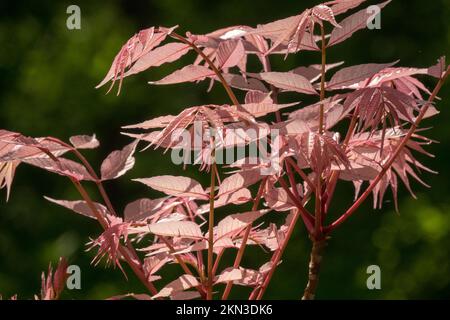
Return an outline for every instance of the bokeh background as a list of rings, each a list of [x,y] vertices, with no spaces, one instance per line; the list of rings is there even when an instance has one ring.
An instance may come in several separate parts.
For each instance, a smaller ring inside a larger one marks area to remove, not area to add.
[[[125,145],[130,140],[120,135],[120,127],[165,114],[176,114],[184,107],[198,104],[228,102],[219,85],[210,93],[206,92],[207,84],[152,87],[146,81],[160,78],[181,65],[175,64],[146,72],[126,79],[120,97],[113,94],[105,95],[105,88],[95,91],[94,86],[103,78],[114,56],[123,43],[138,30],[153,25],[181,25],[180,30],[203,33],[234,24],[254,25],[293,15],[318,1],[192,0],[137,1],[7,1],[0,2],[0,127],[32,136],[52,135],[65,139],[76,134],[96,134],[102,144],[100,149],[86,152],[87,156],[97,167],[108,153]],[[450,297],[450,199],[449,195],[450,131],[450,84],[439,95],[445,100],[437,105],[442,114],[426,123],[428,136],[441,142],[427,149],[438,156],[433,159],[419,157],[425,164],[438,171],[439,175],[425,174],[424,178],[433,188],[414,185],[419,200],[413,200],[402,187],[399,196],[400,214],[395,213],[389,195],[383,210],[373,211],[369,202],[333,235],[325,256],[317,297],[324,299],[441,299]],[[85,253],[85,243],[100,232],[100,228],[89,220],[46,202],[43,195],[61,199],[77,199],[76,193],[66,180],[22,165],[17,172],[10,201],[6,204],[3,189],[0,204],[0,292],[6,298],[18,292],[19,298],[29,299],[40,289],[40,274],[50,262],[56,263],[59,256],[65,256],[82,269],[82,289],[64,292],[65,299],[100,299],[127,292],[144,292],[144,288],[131,277],[127,282],[118,270],[89,266],[94,252]],[[348,41],[330,50],[329,57],[332,62],[344,60],[347,66],[370,62],[389,62],[401,59],[401,66],[427,67],[434,64],[438,57],[450,53],[450,0],[395,0],[382,12],[382,30],[360,31]],[[300,297],[306,282],[309,242],[302,226],[294,234],[285,256],[267,292],[266,298],[285,299]],[[183,174],[182,168],[175,166],[157,150],[137,154],[137,166],[124,177],[106,185],[116,207],[122,209],[129,202],[142,197],[157,197],[156,193],[128,179],[163,174]],[[273,61],[273,69],[287,70],[302,64],[320,63],[317,54],[301,54]],[[366,287],[366,268],[373,264],[379,265],[382,272],[382,289],[370,291]],[[75,3],[81,7],[81,30],[67,30],[66,25],[66,7]],[[338,213],[351,203],[353,189],[344,187],[337,196],[333,209]],[[260,264],[270,256],[258,249],[252,249],[244,261],[244,265]],[[207,177],[192,171],[188,174],[207,184]],[[246,290],[233,290],[233,298],[243,298]],[[169,268],[166,276],[173,278],[177,269]]]

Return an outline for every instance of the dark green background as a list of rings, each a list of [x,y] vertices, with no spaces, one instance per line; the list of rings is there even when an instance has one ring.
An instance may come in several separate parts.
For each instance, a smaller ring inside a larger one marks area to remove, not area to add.
[[[162,114],[177,114],[183,107],[208,103],[228,103],[219,85],[210,93],[206,93],[207,84],[150,87],[147,81],[161,78],[182,64],[173,64],[126,79],[120,96],[105,95],[105,88],[95,91],[94,86],[102,79],[119,48],[136,31],[152,25],[170,26],[179,24],[182,32],[204,33],[223,27],[236,24],[255,25],[296,14],[317,1],[258,1],[252,0],[204,1],[196,0],[124,1],[1,1],[0,9],[0,127],[33,136],[51,135],[66,139],[72,135],[96,133],[102,144],[100,149],[86,152],[88,157],[97,167],[109,152],[126,144],[130,140],[119,134],[121,126],[142,121]],[[439,94],[445,100],[437,105],[442,114],[425,124],[431,128],[426,135],[441,142],[428,148],[438,157],[434,159],[419,157],[425,164],[438,171],[438,175],[424,174],[424,179],[433,186],[429,189],[413,184],[420,200],[412,200],[402,187],[399,195],[400,215],[394,213],[392,201],[386,201],[383,211],[373,211],[369,202],[333,235],[326,253],[317,297],[325,299],[350,298],[365,299],[450,298],[449,250],[450,208],[449,186],[450,138],[450,84]],[[0,292],[6,297],[18,292],[20,298],[29,298],[40,289],[40,272],[46,268],[49,261],[56,262],[59,256],[67,256],[71,264],[78,264],[82,270],[82,291],[66,291],[64,298],[98,299],[129,292],[144,293],[144,288],[131,276],[127,282],[118,270],[89,266],[94,253],[84,253],[89,236],[97,236],[101,229],[91,221],[44,201],[43,195],[64,199],[77,199],[76,193],[66,180],[22,165],[17,173],[9,203],[4,202],[4,192],[0,204]],[[450,1],[394,0],[382,13],[382,30],[359,32],[346,42],[328,51],[331,62],[344,60],[349,65],[371,62],[389,62],[401,59],[401,66],[426,67],[435,63],[436,58],[450,52]],[[296,230],[284,258],[267,292],[266,298],[283,299],[299,298],[306,281],[309,243],[302,226]],[[173,165],[158,150],[137,154],[137,166],[119,181],[108,183],[106,187],[119,211],[129,202],[141,197],[155,197],[159,195],[128,179],[163,174],[182,174],[182,169]],[[320,62],[317,54],[308,53],[289,57],[284,63],[281,59],[274,61],[274,69],[287,70],[296,66]],[[382,290],[369,291],[366,287],[366,268],[373,264],[380,265],[382,272]],[[81,7],[82,30],[69,31],[66,27],[66,7],[74,3]],[[353,189],[344,186],[334,201],[333,212],[338,213],[351,203]],[[253,248],[243,265],[260,264],[270,256]],[[190,175],[207,185],[207,177],[190,171]],[[234,290],[234,297],[241,298],[246,290]],[[174,279],[175,266],[169,268],[168,277]]]

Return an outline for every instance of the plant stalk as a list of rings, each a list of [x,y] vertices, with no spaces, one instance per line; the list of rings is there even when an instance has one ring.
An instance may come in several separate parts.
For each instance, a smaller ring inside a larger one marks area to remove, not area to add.
[[[249,236],[252,228],[252,224],[249,224],[245,229],[244,234],[241,245],[236,256],[233,266],[234,269],[239,268],[241,261],[243,257]],[[252,211],[256,211],[263,193],[265,184],[268,178],[264,178],[260,184],[258,192],[255,199],[252,207]],[[227,300],[233,285],[233,281],[228,281],[221,300]]]
[[[213,149],[211,157],[212,161],[211,171],[210,194],[210,206],[208,222],[208,251],[207,256],[208,254],[207,261],[208,278],[207,289],[207,300],[212,300],[212,295],[214,276],[214,260],[213,262],[214,256],[213,248],[214,244],[214,209],[215,187],[216,170],[215,157],[215,149],[213,145]]]
[[[319,278],[319,274],[324,250],[327,244],[326,239],[316,240],[312,237],[312,248],[310,256],[308,278],[308,282],[303,295],[302,300],[314,300],[316,292]]]

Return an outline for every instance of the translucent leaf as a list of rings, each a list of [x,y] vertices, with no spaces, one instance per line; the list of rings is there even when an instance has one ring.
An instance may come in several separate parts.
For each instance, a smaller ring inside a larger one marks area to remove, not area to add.
[[[59,200],[53,199],[49,197],[43,197],[47,200],[58,205],[62,206],[79,214],[95,219],[97,219],[95,215],[90,208],[86,201],[80,201],[82,200],[77,201]],[[100,213],[106,217],[108,215],[108,211],[106,207],[98,203],[94,203],[95,206],[99,213]]]
[[[334,15],[338,15],[343,13],[356,7],[366,1],[367,0],[338,0],[334,1],[330,1],[334,4],[331,5],[332,12],[333,10]]]
[[[86,180],[91,181],[95,180],[88,172],[84,166],[74,161],[62,158],[58,158],[58,161],[48,158],[32,158],[23,160],[23,162],[60,175],[73,178],[79,181]]]
[[[206,67],[199,65],[189,65],[181,69],[177,70],[171,74],[162,79],[157,81],[149,82],[150,84],[161,85],[174,84],[178,83],[200,81],[205,79],[205,78],[214,76],[215,74],[213,71]]]
[[[361,81],[369,78],[377,74],[378,72],[395,64],[396,62],[386,64],[365,64],[348,67],[340,70],[336,72],[326,86],[326,90],[335,90],[339,89],[350,88],[352,85],[357,84]]]
[[[176,176],[164,175],[150,178],[136,179],[132,181],[137,181],[142,183],[154,189],[162,192],[169,195],[177,196],[192,197],[200,199],[208,199],[208,196],[201,185],[196,181],[190,178],[181,176]]]
[[[98,140],[96,138],[95,134],[91,136],[85,135],[79,135],[70,137],[70,141],[73,146],[77,149],[92,149],[97,148],[100,144]]]
[[[197,279],[193,276],[186,274],[181,276],[177,279],[171,282],[162,289],[161,289],[159,293],[153,296],[152,299],[162,298],[171,296],[176,294],[182,291],[187,290],[191,288],[199,286],[200,284]]]
[[[352,34],[359,30],[367,27],[367,23],[369,19],[373,14],[366,9],[364,9],[346,18],[340,22],[340,28],[336,27],[331,33],[329,41],[327,46],[332,46],[344,41],[353,35]],[[390,0],[378,5],[380,9],[384,8],[391,0]]]
[[[219,44],[217,51],[217,60],[219,67],[223,69],[226,68],[230,68],[238,65],[246,56],[245,49],[243,45],[242,41],[232,41],[224,41]]]
[[[134,166],[135,160],[133,156],[138,142],[133,142],[125,147],[121,150],[117,150],[112,152],[103,162],[101,166],[101,176],[102,180],[108,180],[115,179],[123,175]]]
[[[312,85],[309,80],[302,76],[291,72],[263,72],[265,73],[260,73],[261,79],[273,85],[278,88],[283,89],[287,91],[291,91],[308,94],[317,94],[317,92]]]
[[[125,73],[123,77],[139,73],[151,67],[161,66],[162,64],[172,62],[177,60],[186,54],[191,49],[189,45],[182,43],[169,43],[159,47],[150,52],[143,56]]]
[[[136,124],[132,125],[124,126],[121,128],[128,129],[145,129],[162,128],[166,127],[169,123],[173,121],[176,117],[171,115],[166,115],[168,116],[163,116],[159,117]]]
[[[193,239],[202,239],[203,235],[200,228],[196,223],[189,221],[173,221],[169,222],[160,222],[153,224],[148,225],[149,231],[156,235],[162,236],[177,237]]]
[[[268,212],[267,210],[262,210],[258,211],[252,211],[248,212],[229,215],[218,223],[217,228],[216,235],[216,239],[219,239],[225,236],[228,236],[240,231]]]

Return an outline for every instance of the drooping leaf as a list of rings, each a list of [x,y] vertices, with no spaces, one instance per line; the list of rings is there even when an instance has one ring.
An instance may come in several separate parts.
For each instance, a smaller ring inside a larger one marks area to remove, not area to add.
[[[9,199],[11,188],[13,181],[16,169],[20,163],[17,159],[13,161],[4,162],[0,162],[0,189],[2,189],[6,186],[6,201],[10,200]]]
[[[82,200],[77,201],[59,200],[54,199],[45,196],[44,198],[49,201],[58,205],[62,206],[79,214],[95,219],[97,219],[97,218],[89,206],[86,201],[80,201]],[[94,204],[96,208],[99,213],[106,217],[109,213],[106,207],[101,204],[97,203],[94,203]]]
[[[388,187],[392,190],[396,210],[398,210],[397,195],[399,183],[399,178],[414,198],[415,196],[410,185],[409,177],[411,177],[424,186],[429,187],[426,183],[421,180],[418,174],[422,171],[426,171],[432,173],[436,173],[425,166],[414,157],[413,150],[428,156],[433,156],[424,150],[422,146],[432,144],[431,140],[416,134],[407,143],[394,160],[393,164],[386,172],[381,180],[373,190],[374,204],[374,208],[381,208],[383,204],[383,200]],[[355,136],[350,143],[351,150],[355,155],[351,158],[355,158],[366,167],[370,167],[381,172],[380,164],[384,163],[390,158],[407,132],[399,127],[387,129],[385,133],[380,130],[373,133],[363,133]],[[358,194],[361,182],[355,181],[356,195]]]
[[[89,173],[84,166],[78,163],[71,160],[62,158],[58,158],[58,161],[48,158],[30,158],[23,160],[23,162],[60,175],[73,178],[79,181],[85,180],[89,181],[93,181],[94,179]]]
[[[96,265],[105,257],[107,264],[112,264],[119,267],[122,271],[124,273],[120,260],[122,256],[120,251],[121,245],[121,240],[127,241],[128,237],[128,233],[129,223],[123,223],[122,219],[115,217],[111,220],[110,224],[98,238],[91,241],[87,244],[89,245],[88,250],[91,250],[95,248],[99,248],[92,262],[92,263]]]

